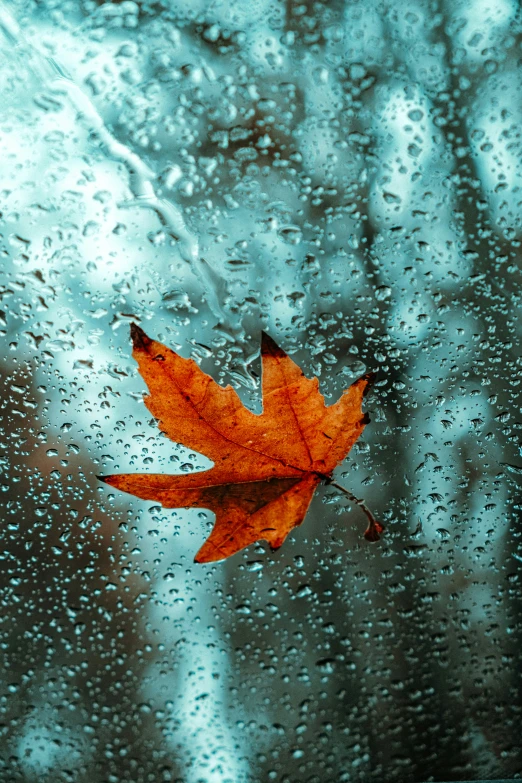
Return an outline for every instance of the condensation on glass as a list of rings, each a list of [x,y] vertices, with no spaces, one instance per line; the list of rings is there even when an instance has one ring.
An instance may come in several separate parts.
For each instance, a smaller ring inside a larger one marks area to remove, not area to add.
[[[520,674],[521,453],[520,346],[522,128],[519,8],[514,0],[292,2],[288,0],[119,2],[0,2],[0,223],[1,447],[0,778],[8,782],[150,783],[330,783],[408,782],[522,777]],[[207,468],[209,461],[163,438],[142,401],[144,386],[130,355],[129,326],[133,322],[238,391],[244,403],[259,413],[259,332],[267,330],[334,401],[351,381],[370,370],[378,376],[367,406],[372,422],[336,475],[387,525],[380,544],[365,542],[363,515],[330,487],[320,489],[305,522],[276,553],[258,544],[223,563],[200,566],[191,561],[213,523],[210,511],[168,509],[109,490],[95,476],[126,471],[180,473]]]

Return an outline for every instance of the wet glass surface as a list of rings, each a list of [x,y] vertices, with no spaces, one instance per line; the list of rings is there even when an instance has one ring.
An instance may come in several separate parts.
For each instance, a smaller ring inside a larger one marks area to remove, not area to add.
[[[521,510],[521,124],[520,9],[514,0],[295,3],[290,0],[115,2],[0,2],[0,223],[1,447],[0,778],[8,782],[178,783],[370,783],[520,778]],[[226,561],[203,566],[192,561],[213,524],[210,511],[166,509],[110,489],[96,475],[123,472],[185,473],[209,467],[209,460],[163,438],[141,399],[145,386],[131,357],[128,326],[133,322],[237,391],[244,403],[259,413],[259,333],[265,329],[319,384],[329,403],[365,371],[378,373],[366,406],[372,421],[336,474],[387,526],[380,543],[366,542],[362,512],[333,487],[320,487],[305,521],[276,553],[257,543]]]

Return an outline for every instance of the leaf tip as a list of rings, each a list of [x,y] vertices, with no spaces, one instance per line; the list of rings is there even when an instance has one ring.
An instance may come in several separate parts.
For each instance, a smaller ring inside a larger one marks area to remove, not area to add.
[[[130,334],[134,349],[139,349],[144,350],[150,345],[152,341],[141,328],[138,324],[132,322],[130,326]]]
[[[364,380],[366,383],[363,393],[363,397],[366,397],[371,390],[376,380],[377,374],[374,372],[369,372],[362,376],[361,380]]]
[[[111,487],[120,488],[119,483],[120,475],[110,474],[112,475],[100,475],[96,477],[99,481]]]
[[[285,357],[286,353],[277,344],[266,332],[262,331],[261,334],[261,352],[262,356],[266,355],[270,355],[277,358]]]
[[[209,562],[208,549],[207,545],[208,541],[206,541],[199,549],[194,557],[194,563],[201,564]]]
[[[203,551],[204,547],[202,547],[194,557],[194,563],[201,564],[206,564],[217,560],[224,559],[221,557],[212,557],[207,554],[204,554]]]

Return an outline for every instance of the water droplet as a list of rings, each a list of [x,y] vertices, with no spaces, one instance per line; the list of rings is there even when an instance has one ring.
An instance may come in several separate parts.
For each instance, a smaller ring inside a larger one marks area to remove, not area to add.
[[[392,289],[389,286],[383,285],[376,288],[375,293],[375,298],[380,301],[384,301],[390,297],[392,293]]]

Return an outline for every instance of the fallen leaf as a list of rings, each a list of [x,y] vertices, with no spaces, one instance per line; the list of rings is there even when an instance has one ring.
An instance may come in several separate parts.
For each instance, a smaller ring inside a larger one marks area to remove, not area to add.
[[[184,475],[148,474],[125,474],[100,477],[107,484],[141,498],[158,502],[166,508],[193,507],[210,509],[216,516],[214,528],[194,559],[200,563],[221,560],[263,538],[274,549],[279,547],[292,529],[303,521],[315,490],[321,481],[330,482],[333,470],[346,456],[370,419],[362,411],[362,401],[372,378],[367,374],[351,385],[334,405],[326,406],[316,378],[307,380],[301,370],[269,336],[263,333],[261,345],[263,412],[257,416],[245,407],[232,387],[221,387],[193,361],[183,358],[162,344],[150,339],[141,328],[132,324],[133,356],[151,393],[144,401],[160,428],[169,438],[209,457],[215,464],[210,470]],[[366,533],[367,539],[376,540],[383,528],[374,519]]]

